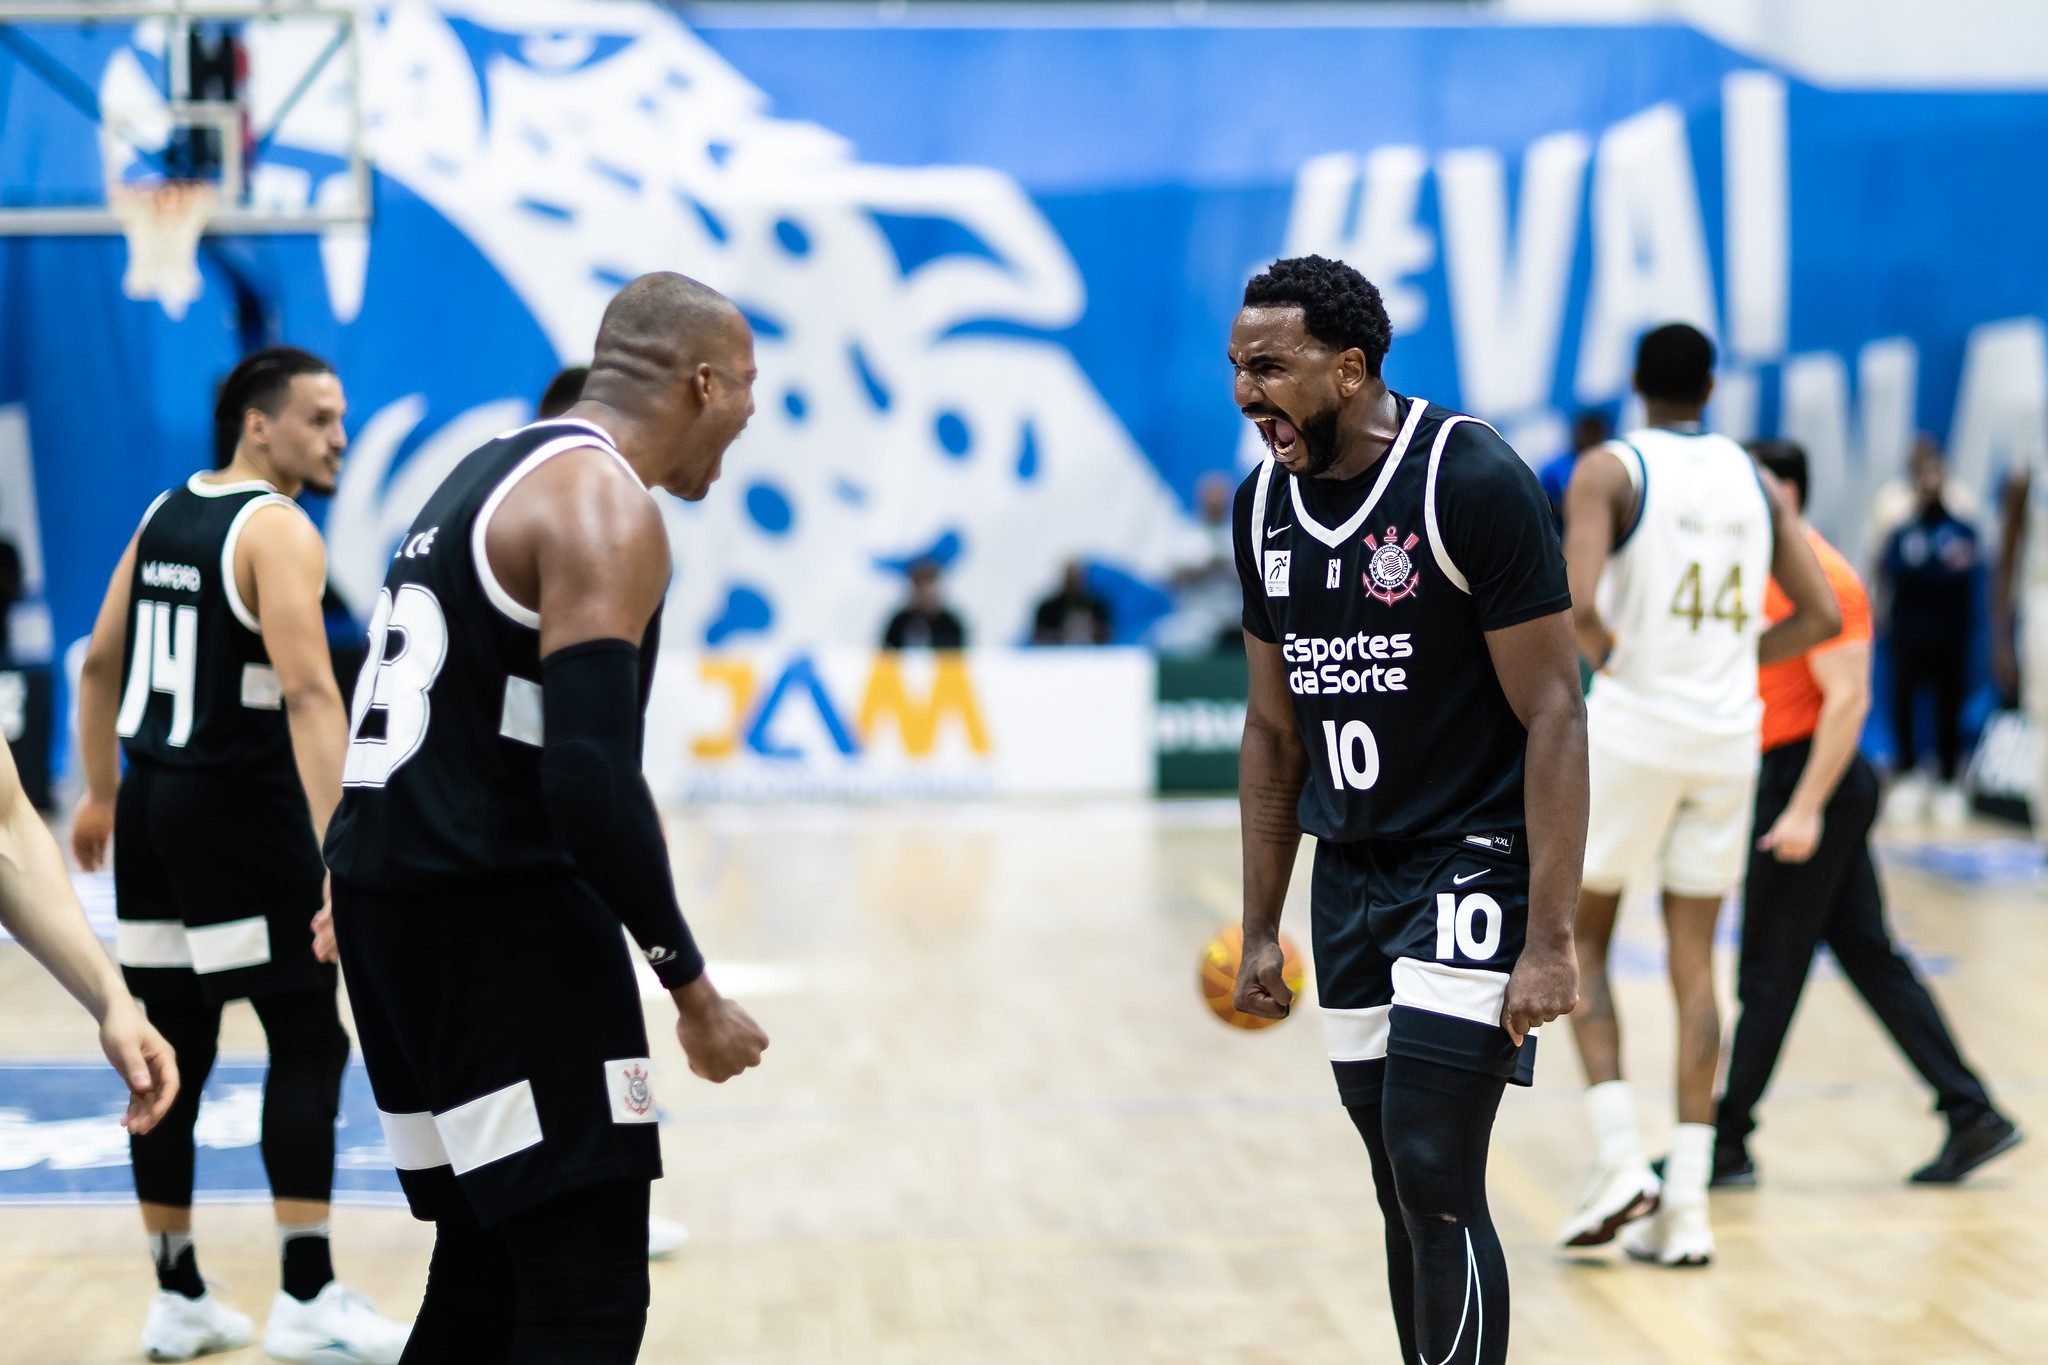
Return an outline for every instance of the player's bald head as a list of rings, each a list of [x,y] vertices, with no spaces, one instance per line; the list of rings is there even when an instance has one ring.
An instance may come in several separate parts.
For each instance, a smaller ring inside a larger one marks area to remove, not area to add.
[[[757,376],[751,328],[739,309],[717,291],[680,274],[659,272],[643,275],[620,290],[605,311],[594,346],[591,367],[579,401],[568,414],[597,422],[610,432],[643,480],[688,500],[701,499],[718,476],[723,453],[754,413],[752,386]]]
[[[662,389],[701,364],[725,369],[751,341],[751,331],[739,310],[723,295],[700,282],[670,271],[642,275],[620,290],[605,311],[595,343],[590,375],[583,396],[616,405],[630,390],[651,386]]]

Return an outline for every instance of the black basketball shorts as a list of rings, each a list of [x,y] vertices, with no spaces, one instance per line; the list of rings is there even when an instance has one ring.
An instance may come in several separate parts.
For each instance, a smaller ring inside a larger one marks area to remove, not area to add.
[[[1522,1086],[1532,1084],[1536,1044],[1534,1029],[1518,1048],[1500,1023],[1509,975],[1525,943],[1529,882],[1526,837],[1517,833],[1478,833],[1443,843],[1318,842],[1311,889],[1312,932],[1321,1016],[1340,1093],[1346,1105],[1376,1103],[1387,1055],[1411,1057],[1490,1075]]]
[[[321,906],[325,869],[301,788],[257,786],[212,773],[131,761],[116,799],[113,862],[117,911],[115,955],[131,993],[151,1004],[208,1003],[288,991],[335,988],[336,970],[313,957],[311,921]]]
[[[657,1180],[661,1164],[649,1049],[637,980],[619,920],[573,876],[494,880],[417,897],[375,893],[335,880],[333,890],[336,934],[362,1052],[391,1155],[415,1217],[430,1221],[457,1213],[463,1203],[487,1226],[576,1188],[612,1179]]]

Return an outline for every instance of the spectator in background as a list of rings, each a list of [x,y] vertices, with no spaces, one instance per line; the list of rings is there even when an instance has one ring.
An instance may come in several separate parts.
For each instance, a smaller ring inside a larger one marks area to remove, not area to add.
[[[1229,522],[1232,486],[1227,474],[1213,469],[1201,475],[1195,486],[1199,523],[1192,533],[1188,552],[1170,578],[1175,596],[1174,610],[1154,623],[1147,633],[1147,643],[1162,654],[1173,656],[1201,655],[1228,648],[1243,652],[1241,620],[1243,605]]]
[[[1588,409],[1580,412],[1574,420],[1572,428],[1572,449],[1546,463],[1539,473],[1539,481],[1550,501],[1561,529],[1563,525],[1563,502],[1566,488],[1579,458],[1589,450],[1611,438],[1611,429],[1608,419],[1601,411]]]
[[[589,373],[589,366],[573,366],[562,369],[550,380],[539,402],[536,412],[536,420],[544,420],[558,416],[579,401]]]
[[[1882,561],[1889,541],[1895,531],[1917,515],[1920,499],[1912,473],[1912,462],[1922,449],[1930,449],[1944,468],[1940,500],[1953,516],[1974,526],[1982,524],[1983,504],[1967,485],[1948,476],[1940,444],[1931,434],[1921,433],[1916,436],[1905,474],[1884,481],[1873,496],[1864,549],[1867,563],[1874,575],[1882,576]]]
[[[1081,560],[1067,562],[1059,590],[1039,603],[1035,612],[1031,643],[1035,645],[1100,645],[1108,643],[1111,637],[1111,613],[1106,603],[1088,588],[1086,566]]]
[[[966,630],[960,618],[944,603],[940,589],[941,569],[935,561],[924,559],[912,564],[908,573],[911,589],[909,602],[891,617],[885,629],[882,644],[884,648],[894,650],[924,648],[939,650],[959,650],[966,646]]]
[[[1976,616],[1977,576],[1982,559],[1976,530],[1953,513],[1944,500],[1946,467],[1940,445],[1924,435],[1916,444],[1908,466],[1916,501],[1912,517],[1889,534],[1878,565],[1888,604],[1893,677],[1892,716],[1898,751],[1897,778],[1886,804],[1889,820],[1915,822],[1926,815],[1930,793],[1918,769],[1915,715],[1920,692],[1931,689],[1935,706],[1934,741],[1939,785],[1933,793],[1932,812],[1937,824],[1953,829],[1967,819],[1967,799],[1956,781],[1961,749],[1960,725],[1967,653]]]

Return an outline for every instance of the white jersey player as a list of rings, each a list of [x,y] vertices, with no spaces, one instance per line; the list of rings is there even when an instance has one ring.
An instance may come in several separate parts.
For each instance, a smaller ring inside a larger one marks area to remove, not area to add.
[[[1580,649],[1598,670],[1588,700],[1590,810],[1586,858],[1576,930],[1582,986],[1572,1025],[1588,1081],[1588,1106],[1597,1142],[1594,1174],[1584,1201],[1560,1235],[1565,1246],[1584,1247],[1611,1242],[1624,1224],[1656,1214],[1627,1238],[1630,1254],[1669,1265],[1705,1265],[1714,1249],[1705,1203],[1714,1127],[1712,1088],[1720,1041],[1710,955],[1720,904],[1744,874],[1759,746],[1758,665],[1800,653],[1840,630],[1834,597],[1785,497],[1736,442],[1702,430],[1700,418],[1712,386],[1713,345],[1698,329],[1672,323],[1647,333],[1638,346],[1635,385],[1645,402],[1647,425],[1582,457],[1566,492],[1566,548]],[[1671,978],[1678,1005],[1677,1126],[1662,1187],[1643,1157],[1629,1088],[1621,1078],[1618,1026],[1607,978],[1608,947],[1625,880],[1652,864],[1661,882]],[[1773,576],[1794,604],[1793,615],[1766,629],[1762,599]]]

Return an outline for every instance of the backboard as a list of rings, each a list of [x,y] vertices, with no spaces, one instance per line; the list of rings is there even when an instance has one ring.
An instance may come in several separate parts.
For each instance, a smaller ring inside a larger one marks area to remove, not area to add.
[[[352,10],[286,0],[268,4],[218,0],[188,4],[110,0],[90,4],[0,0],[0,235],[123,233],[122,212],[139,197],[171,185],[206,199],[205,233],[313,232],[367,221],[371,204],[369,166],[363,147],[357,17]],[[27,113],[55,135],[11,137],[9,127],[28,127]]]

